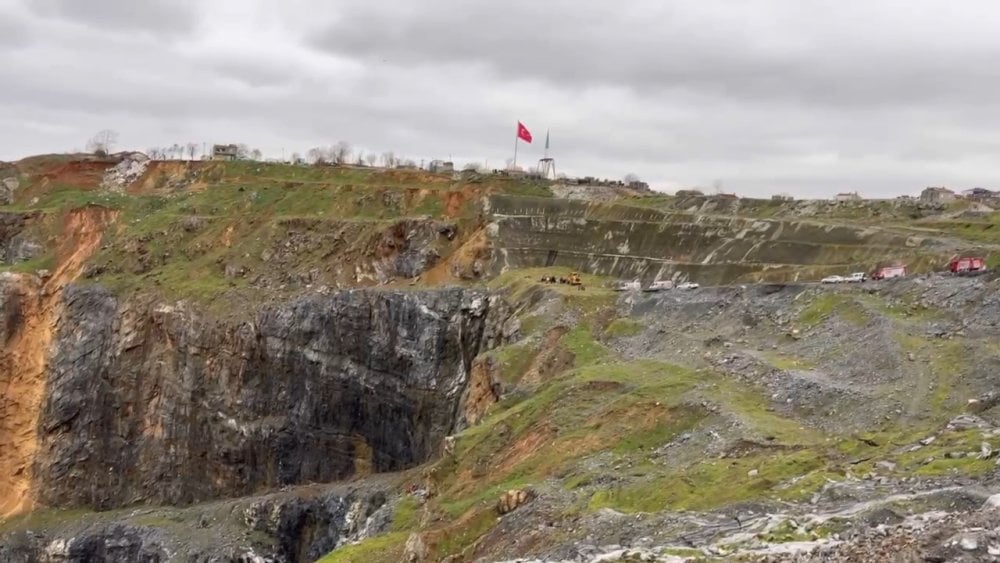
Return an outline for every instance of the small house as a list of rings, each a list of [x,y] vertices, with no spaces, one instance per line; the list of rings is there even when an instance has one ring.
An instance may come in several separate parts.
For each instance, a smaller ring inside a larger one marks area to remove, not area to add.
[[[835,195],[834,201],[839,202],[847,202],[858,201],[862,200],[861,196],[856,192],[849,192],[839,193]]]
[[[432,160],[429,164],[429,171],[433,173],[450,173],[454,172],[454,166],[453,162],[449,161],[437,160]]]
[[[212,156],[212,160],[217,160],[232,161],[237,160],[239,149],[237,144],[227,144],[223,145],[218,144],[213,145]]]

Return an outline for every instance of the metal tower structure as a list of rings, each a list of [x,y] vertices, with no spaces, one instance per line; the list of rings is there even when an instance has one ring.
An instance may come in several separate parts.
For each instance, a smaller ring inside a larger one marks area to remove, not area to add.
[[[543,158],[539,160],[537,171],[540,176],[547,179],[555,179],[556,175],[555,160],[549,156],[548,152],[550,147],[550,143],[549,132],[547,131],[546,135],[545,150]]]

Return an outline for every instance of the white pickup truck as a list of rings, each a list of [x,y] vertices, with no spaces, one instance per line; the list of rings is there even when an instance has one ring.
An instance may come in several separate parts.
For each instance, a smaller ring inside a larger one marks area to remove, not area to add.
[[[673,288],[674,284],[672,280],[660,280],[654,281],[644,290],[650,292],[655,292],[669,290]]]

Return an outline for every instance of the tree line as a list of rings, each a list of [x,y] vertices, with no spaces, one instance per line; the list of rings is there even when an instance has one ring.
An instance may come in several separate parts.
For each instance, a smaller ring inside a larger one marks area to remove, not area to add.
[[[355,149],[347,141],[340,141],[335,144],[325,147],[315,147],[308,149],[304,158],[300,152],[291,153],[290,162],[294,164],[335,165],[355,164],[361,166],[392,168],[401,167],[414,168],[418,166],[415,160],[397,156],[392,150],[380,153]],[[155,160],[183,160],[186,156],[188,160],[195,160],[200,148],[206,145],[194,142],[177,143],[164,147],[154,147],[147,149],[147,156]],[[87,143],[87,151],[104,156],[111,153],[118,141],[118,132],[111,130],[102,130],[93,136]],[[260,161],[264,158],[261,150],[239,142],[236,146],[236,158],[241,160]],[[632,185],[642,181],[635,173],[628,173],[623,180],[626,185]],[[466,165],[463,169],[467,171],[485,172],[485,166],[474,162]],[[716,180],[716,191],[721,193],[721,180]],[[203,150],[200,158],[210,157],[211,153]],[[512,164],[508,159],[508,168]],[[558,177],[565,178],[563,173]]]

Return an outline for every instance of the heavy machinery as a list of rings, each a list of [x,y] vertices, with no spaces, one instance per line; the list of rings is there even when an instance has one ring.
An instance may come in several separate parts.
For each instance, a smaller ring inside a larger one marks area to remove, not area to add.
[[[571,272],[568,279],[568,283],[574,286],[578,286],[582,285],[582,280],[577,272]]]

